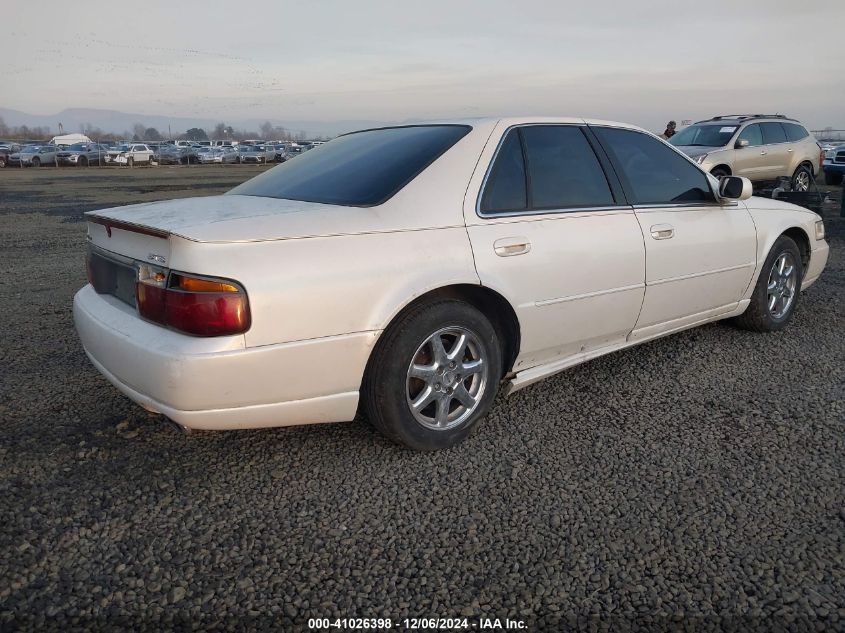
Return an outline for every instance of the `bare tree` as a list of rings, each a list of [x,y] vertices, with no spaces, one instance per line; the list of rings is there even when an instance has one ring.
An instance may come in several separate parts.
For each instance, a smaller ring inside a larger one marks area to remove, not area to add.
[[[143,140],[146,141],[160,141],[164,139],[157,129],[153,127],[149,127],[144,131]]]
[[[141,123],[137,123],[133,125],[133,136],[132,141],[140,141],[144,140],[144,136],[147,128]]]
[[[231,135],[226,133],[232,129],[227,127],[225,123],[221,122],[216,125],[214,129],[212,134],[213,138],[218,139],[224,139]]]

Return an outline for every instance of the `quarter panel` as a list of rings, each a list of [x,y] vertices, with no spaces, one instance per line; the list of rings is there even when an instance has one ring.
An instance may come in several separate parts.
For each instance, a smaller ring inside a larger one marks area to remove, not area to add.
[[[246,345],[250,347],[358,332],[382,330],[396,313],[416,297],[438,287],[459,283],[478,284],[466,229],[452,228],[244,243],[199,243],[173,237],[172,269],[234,279],[243,284],[249,297],[253,325],[245,335]]]

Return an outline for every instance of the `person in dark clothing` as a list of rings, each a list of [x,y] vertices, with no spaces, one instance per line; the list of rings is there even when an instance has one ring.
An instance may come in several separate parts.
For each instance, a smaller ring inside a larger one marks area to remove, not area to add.
[[[676,121],[670,120],[667,125],[665,131],[661,134],[661,138],[668,140],[670,138],[676,133]]]

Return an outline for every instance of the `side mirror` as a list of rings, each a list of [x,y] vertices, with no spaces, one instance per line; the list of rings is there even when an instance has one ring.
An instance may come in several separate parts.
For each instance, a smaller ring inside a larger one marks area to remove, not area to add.
[[[750,180],[744,177],[726,176],[721,179],[719,183],[719,194],[720,198],[732,200],[747,200],[752,196],[753,190],[752,184]]]
[[[738,149],[743,148],[749,146],[749,142],[748,139],[738,139],[735,144],[735,148]]]

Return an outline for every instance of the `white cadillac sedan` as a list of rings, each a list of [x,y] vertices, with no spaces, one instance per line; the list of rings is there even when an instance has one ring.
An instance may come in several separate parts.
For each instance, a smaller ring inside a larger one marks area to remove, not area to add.
[[[780,330],[791,320],[801,293],[821,275],[828,256],[821,217],[805,209],[769,199],[751,198],[751,183],[735,176],[716,181],[680,152],[648,132],[624,124],[568,118],[513,118],[381,128],[347,134],[243,183],[225,195],[127,206],[88,213],[88,281],[74,299],[74,318],[84,348],[95,367],[129,398],[189,429],[234,429],[351,420],[361,404],[369,420],[386,435],[415,449],[439,449],[461,442],[486,414],[499,388],[511,392],[594,357],[711,321],[732,318],[742,327],[761,332]]]

